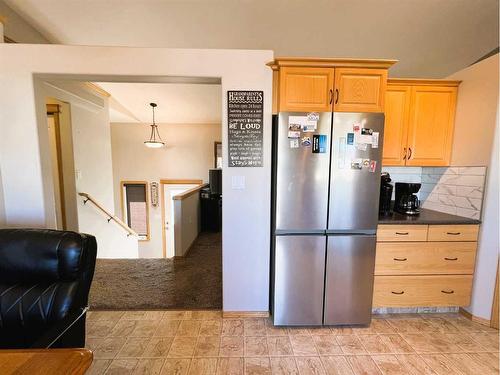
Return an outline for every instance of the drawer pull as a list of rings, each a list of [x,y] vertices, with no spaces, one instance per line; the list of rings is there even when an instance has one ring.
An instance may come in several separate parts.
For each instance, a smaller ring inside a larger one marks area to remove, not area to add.
[[[393,260],[398,261],[405,261],[408,259],[406,258],[393,258]]]
[[[400,295],[404,294],[404,291],[399,292],[391,291],[392,294]]]
[[[459,235],[462,233],[460,232],[447,232],[447,235]]]
[[[455,261],[459,259],[457,257],[453,258],[451,258],[445,257],[444,259],[448,261]]]
[[[408,232],[395,232],[396,235],[407,235],[410,233]]]
[[[443,290],[441,290],[442,293],[449,294],[453,294],[454,292],[454,290],[449,291]]]

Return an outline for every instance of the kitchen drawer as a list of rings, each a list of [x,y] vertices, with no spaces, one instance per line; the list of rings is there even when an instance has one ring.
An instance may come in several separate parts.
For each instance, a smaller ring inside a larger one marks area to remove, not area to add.
[[[454,275],[452,276],[375,276],[374,281],[374,286],[373,307],[411,307],[426,306],[430,307],[435,306],[469,306],[472,284],[473,275]]]
[[[477,246],[477,242],[423,242],[378,242],[376,249],[376,254],[375,275],[405,275],[428,274],[473,274],[474,270],[476,250]]]
[[[428,241],[476,241],[478,236],[479,225],[430,225],[428,232]]]
[[[377,232],[377,241],[381,242],[386,241],[427,241],[427,235],[428,225],[378,225]]]

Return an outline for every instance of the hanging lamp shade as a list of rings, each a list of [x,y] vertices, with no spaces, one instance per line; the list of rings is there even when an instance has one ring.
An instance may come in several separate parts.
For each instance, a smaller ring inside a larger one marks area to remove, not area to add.
[[[145,141],[144,143],[146,147],[153,148],[160,148],[165,146],[165,142],[162,141],[158,128],[155,122],[155,116],[154,118],[155,113],[154,111],[158,104],[154,103],[150,103],[151,108],[152,106],[153,122],[150,126],[151,126],[151,130],[149,140]]]

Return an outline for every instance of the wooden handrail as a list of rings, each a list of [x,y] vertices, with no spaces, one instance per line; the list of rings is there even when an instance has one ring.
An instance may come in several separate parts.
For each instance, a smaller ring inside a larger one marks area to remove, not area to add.
[[[185,191],[176,195],[171,198],[174,200],[182,200],[194,194],[203,188],[209,185],[208,183],[204,183],[206,184],[201,184]]]
[[[80,192],[77,194],[85,198],[84,202],[82,203],[86,204],[88,200],[92,203],[101,211],[108,217],[108,223],[112,220],[114,221],[128,233],[127,236],[133,235],[134,236],[138,237],[138,233],[136,232],[132,229],[125,223],[117,217],[116,216],[111,214],[100,204],[90,195],[87,193]]]

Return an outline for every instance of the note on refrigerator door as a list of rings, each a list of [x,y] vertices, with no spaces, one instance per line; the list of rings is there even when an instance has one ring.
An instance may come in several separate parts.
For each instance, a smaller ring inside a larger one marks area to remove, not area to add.
[[[339,169],[343,169],[345,168],[346,150],[346,138],[342,137],[340,139],[339,137],[338,157],[338,167]]]
[[[317,128],[317,123],[319,118],[319,114],[313,115],[315,114],[310,114],[307,116],[289,116],[288,124],[290,132],[292,131],[315,132]]]
[[[379,132],[373,132],[372,137],[372,148],[378,148],[379,140]]]

